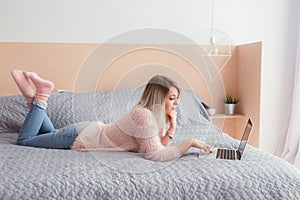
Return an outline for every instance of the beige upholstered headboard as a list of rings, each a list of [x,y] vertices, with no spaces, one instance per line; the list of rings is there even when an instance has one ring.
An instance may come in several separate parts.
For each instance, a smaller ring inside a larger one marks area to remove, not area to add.
[[[77,92],[88,92],[130,87],[138,87],[144,85],[154,74],[160,74],[168,76],[176,80],[182,88],[194,90],[205,102],[216,107],[218,103],[224,96],[225,92],[235,95],[236,91],[234,87],[236,79],[235,73],[236,69],[235,54],[235,48],[233,48],[233,55],[220,74],[212,74],[208,69],[209,65],[208,61],[203,60],[200,47],[185,45],[139,45],[117,44],[81,44],[59,43],[0,43],[0,56],[1,75],[0,96],[19,94],[18,90],[11,78],[9,72],[16,68],[31,71],[35,71],[43,77],[50,79],[55,83],[55,90],[67,90]],[[229,79],[227,71],[232,72]]]

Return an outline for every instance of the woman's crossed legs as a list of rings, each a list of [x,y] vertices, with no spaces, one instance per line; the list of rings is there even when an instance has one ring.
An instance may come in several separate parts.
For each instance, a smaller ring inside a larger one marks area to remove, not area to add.
[[[72,145],[79,133],[86,127],[86,123],[72,124],[61,129],[55,129],[45,110],[47,106],[47,101],[53,89],[54,85],[51,81],[45,80],[40,77],[34,72],[24,72],[20,70],[13,70],[11,74],[21,92],[31,106],[29,112],[26,117],[21,129],[17,142],[18,145],[46,148],[69,149]],[[35,86],[35,91],[31,84],[31,83]]]

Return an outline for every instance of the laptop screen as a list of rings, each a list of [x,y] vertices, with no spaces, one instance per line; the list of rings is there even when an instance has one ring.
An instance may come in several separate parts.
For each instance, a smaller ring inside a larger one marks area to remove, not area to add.
[[[252,119],[249,119],[245,128],[244,133],[241,140],[238,150],[240,153],[240,155],[242,155],[246,146],[248,139],[252,129],[253,124],[251,120]]]

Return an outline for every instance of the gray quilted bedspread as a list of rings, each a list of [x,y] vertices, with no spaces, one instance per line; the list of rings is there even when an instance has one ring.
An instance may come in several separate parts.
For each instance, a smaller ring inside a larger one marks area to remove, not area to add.
[[[61,150],[26,147],[15,145],[18,130],[27,110],[24,100],[19,95],[10,97],[0,98],[1,113],[0,153],[0,199],[115,199],[300,199],[300,173],[296,168],[281,159],[248,145],[241,161],[213,159],[201,159],[197,157],[198,149],[191,149],[182,157],[174,161],[161,163],[146,160],[139,154],[127,152],[77,152],[69,150]],[[55,121],[55,127],[61,127],[73,121],[100,119],[108,123],[112,121],[133,104],[135,99],[125,105],[112,105],[113,99],[128,95],[128,91],[121,91],[112,97],[110,92],[104,93],[100,97],[93,95],[81,95],[75,96],[69,93],[55,94],[49,101],[48,113],[51,119]],[[194,137],[202,139],[211,145],[217,146],[237,148],[238,142],[216,128],[207,118],[206,114],[202,113],[196,121],[195,116],[203,111],[198,99],[193,102],[187,99],[182,99],[181,105],[178,109],[178,117],[180,121],[173,145],[187,138]],[[185,104],[197,108],[197,114],[192,111],[186,111]],[[141,92],[136,90],[137,97]],[[135,95],[130,91],[130,97]]]

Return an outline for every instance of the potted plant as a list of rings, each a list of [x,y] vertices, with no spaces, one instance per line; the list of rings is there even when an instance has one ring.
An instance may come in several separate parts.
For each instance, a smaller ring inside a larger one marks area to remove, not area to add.
[[[235,109],[236,105],[239,101],[239,99],[229,96],[227,96],[224,100],[225,111],[225,115],[234,115],[235,113]]]

